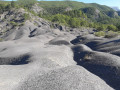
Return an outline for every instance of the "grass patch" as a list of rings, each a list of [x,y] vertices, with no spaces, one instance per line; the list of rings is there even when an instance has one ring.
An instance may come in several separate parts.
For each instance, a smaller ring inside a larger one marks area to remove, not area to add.
[[[113,38],[119,35],[120,35],[120,33],[119,32],[109,31],[108,31],[105,36],[105,38]]]
[[[86,61],[90,61],[92,59],[91,54],[92,53],[87,53],[89,54],[84,54],[86,55],[82,58]]]
[[[18,26],[19,24],[13,21],[10,21],[10,25],[11,24],[14,26]]]
[[[26,12],[23,16],[25,21],[28,20],[32,19],[31,18],[29,14],[27,13]]]
[[[4,41],[2,40],[4,39],[0,38],[0,42]]]
[[[103,31],[98,31],[100,32],[95,32],[94,35],[99,37],[104,36],[105,36],[105,32]]]
[[[101,37],[109,38],[113,38],[118,36],[119,34],[120,36],[120,32],[108,31],[109,32],[102,31],[98,31],[100,32],[95,32],[94,35],[99,37],[103,36]]]

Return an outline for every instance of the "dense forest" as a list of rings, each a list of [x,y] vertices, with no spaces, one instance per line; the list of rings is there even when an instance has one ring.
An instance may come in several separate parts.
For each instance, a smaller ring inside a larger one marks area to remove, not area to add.
[[[111,8],[107,6],[101,5],[95,3],[87,4],[80,2],[66,0],[64,1],[45,1],[27,0],[18,0],[16,1],[10,1],[12,2],[5,1],[1,1],[0,4],[0,14],[1,14],[6,11],[10,10],[12,8],[21,8],[21,7],[33,14],[50,21],[54,23],[59,23],[57,24],[68,26],[74,28],[86,27],[95,28],[98,32],[95,34],[99,36],[104,35],[104,32],[118,32],[119,34],[120,28],[120,14],[119,10],[118,12],[115,11]],[[35,13],[34,11],[31,11],[32,6],[37,3],[41,8],[45,9],[44,10],[44,12]],[[25,18],[30,17],[27,15],[25,15]]]

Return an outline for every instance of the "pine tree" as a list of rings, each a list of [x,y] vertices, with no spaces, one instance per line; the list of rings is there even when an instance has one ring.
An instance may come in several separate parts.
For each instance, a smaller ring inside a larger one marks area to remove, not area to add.
[[[31,6],[35,4],[37,1],[38,0],[17,0],[17,1],[19,5],[24,7],[31,8]]]

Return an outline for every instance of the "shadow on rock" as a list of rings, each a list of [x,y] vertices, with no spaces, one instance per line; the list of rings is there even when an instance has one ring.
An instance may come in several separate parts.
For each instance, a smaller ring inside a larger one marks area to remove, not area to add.
[[[72,48],[74,55],[74,59],[77,63],[78,65],[82,66],[88,70],[89,71],[98,76],[102,79],[109,85],[115,89],[118,90],[120,89],[120,58],[117,56],[110,54],[99,52],[93,51],[88,48],[86,48],[86,45],[75,45],[77,46],[73,46]]]
[[[27,64],[31,61],[29,61],[30,55],[28,54],[27,54],[17,57],[1,57],[0,60],[0,65],[22,65]]]
[[[50,43],[48,44],[53,45],[70,45],[70,43],[69,42],[65,40],[60,40],[54,39],[48,42]]]

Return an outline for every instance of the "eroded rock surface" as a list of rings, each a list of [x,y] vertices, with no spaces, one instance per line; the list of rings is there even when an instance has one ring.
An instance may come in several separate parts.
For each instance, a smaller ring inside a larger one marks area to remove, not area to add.
[[[86,29],[82,30],[66,28],[66,30],[61,30],[58,28],[50,28],[51,23],[42,19],[38,17],[33,17],[33,21],[29,20],[25,21],[24,25],[13,28],[10,25],[8,29],[6,25],[7,24],[6,20],[2,25],[1,28],[6,27],[7,31],[3,35],[3,31],[1,37],[4,41],[0,43],[0,90],[107,90],[120,89],[120,64],[119,49],[120,41],[118,38],[108,39],[96,37],[93,34],[94,31],[91,29]],[[13,15],[11,13],[9,16]],[[20,10],[24,13],[24,11]],[[23,18],[19,18],[20,20]]]

